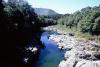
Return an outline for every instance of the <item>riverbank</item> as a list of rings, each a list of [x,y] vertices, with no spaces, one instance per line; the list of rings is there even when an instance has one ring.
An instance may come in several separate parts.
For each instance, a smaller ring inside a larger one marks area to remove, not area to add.
[[[49,40],[51,40],[57,43],[58,48],[62,50],[65,50],[64,60],[61,61],[58,67],[100,67],[100,44],[98,43],[94,40],[89,40],[82,38],[77,38],[74,33],[67,32],[56,28],[57,27],[50,26],[52,27],[48,27],[44,29],[47,30],[49,30],[54,31],[60,33],[60,35],[51,35],[49,36]]]
[[[74,27],[70,28],[66,28],[66,26],[62,25],[52,25],[54,26],[50,26],[43,29],[48,30],[49,30],[60,33],[64,34],[68,33],[72,33],[75,34],[75,37],[80,38],[84,38],[88,40],[94,40],[99,43],[100,43],[100,35],[91,35],[88,33],[83,33],[78,30]]]

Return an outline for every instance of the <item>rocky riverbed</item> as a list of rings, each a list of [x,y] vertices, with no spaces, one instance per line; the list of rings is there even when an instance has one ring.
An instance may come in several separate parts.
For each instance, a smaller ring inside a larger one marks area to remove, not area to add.
[[[49,40],[51,40],[57,43],[58,48],[65,51],[64,57],[64,61],[63,59],[58,66],[59,67],[100,67],[100,44],[94,41],[88,40],[83,39],[85,38],[79,38],[75,37],[73,33],[67,33],[60,30],[57,30],[56,28],[50,27],[48,27],[44,29],[49,30],[55,31],[61,34],[59,35],[51,35],[49,36]]]

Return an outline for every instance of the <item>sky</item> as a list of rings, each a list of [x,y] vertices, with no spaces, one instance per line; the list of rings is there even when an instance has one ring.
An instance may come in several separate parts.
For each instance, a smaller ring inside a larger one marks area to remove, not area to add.
[[[41,8],[46,8],[51,9],[61,14],[72,13],[83,8],[84,8],[88,6],[92,6],[91,7],[100,5],[100,0],[27,0],[29,3],[30,5],[31,3],[32,7]]]
[[[86,7],[91,6],[91,7],[100,5],[100,0],[27,0],[29,3],[30,5],[31,3],[32,7],[42,8],[46,8],[51,9],[61,14],[72,13],[76,11]]]

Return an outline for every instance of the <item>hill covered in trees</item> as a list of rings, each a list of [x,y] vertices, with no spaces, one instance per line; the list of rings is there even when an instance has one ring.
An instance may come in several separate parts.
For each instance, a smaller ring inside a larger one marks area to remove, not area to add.
[[[37,14],[39,19],[41,20],[40,24],[42,27],[46,26],[53,25],[57,24],[57,21],[60,17],[61,19],[62,14],[58,14],[58,13],[50,9],[42,8],[34,8],[35,13]]]
[[[42,8],[34,8],[35,13],[39,14],[37,15],[41,15],[52,16],[59,14],[58,13],[50,9]]]
[[[67,29],[68,28],[73,28],[73,27],[77,30],[84,33],[89,33],[93,35],[99,35],[100,33],[100,5],[98,6],[92,7],[88,7],[84,8],[79,11],[76,11],[76,12],[72,14],[68,14],[64,15],[59,19],[58,20],[58,24],[65,25]]]
[[[42,27],[44,27],[52,25],[56,25],[57,24],[57,20],[61,18],[62,15],[60,14],[56,14],[58,15],[51,15],[53,16],[45,15],[40,15],[38,16],[41,21],[41,23],[40,23]]]

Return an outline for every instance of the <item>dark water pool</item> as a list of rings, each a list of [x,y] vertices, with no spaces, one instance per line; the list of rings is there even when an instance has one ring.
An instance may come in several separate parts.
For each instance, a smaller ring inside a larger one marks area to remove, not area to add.
[[[43,42],[46,47],[45,48],[41,50],[41,55],[40,53],[39,59],[37,63],[37,66],[35,67],[58,67],[59,64],[62,59],[63,61],[63,51],[59,50],[55,44],[54,42],[48,40],[48,36],[49,34],[50,33],[47,32],[43,33],[43,34],[41,38],[42,43]],[[53,33],[52,32],[52,34],[53,34]]]

